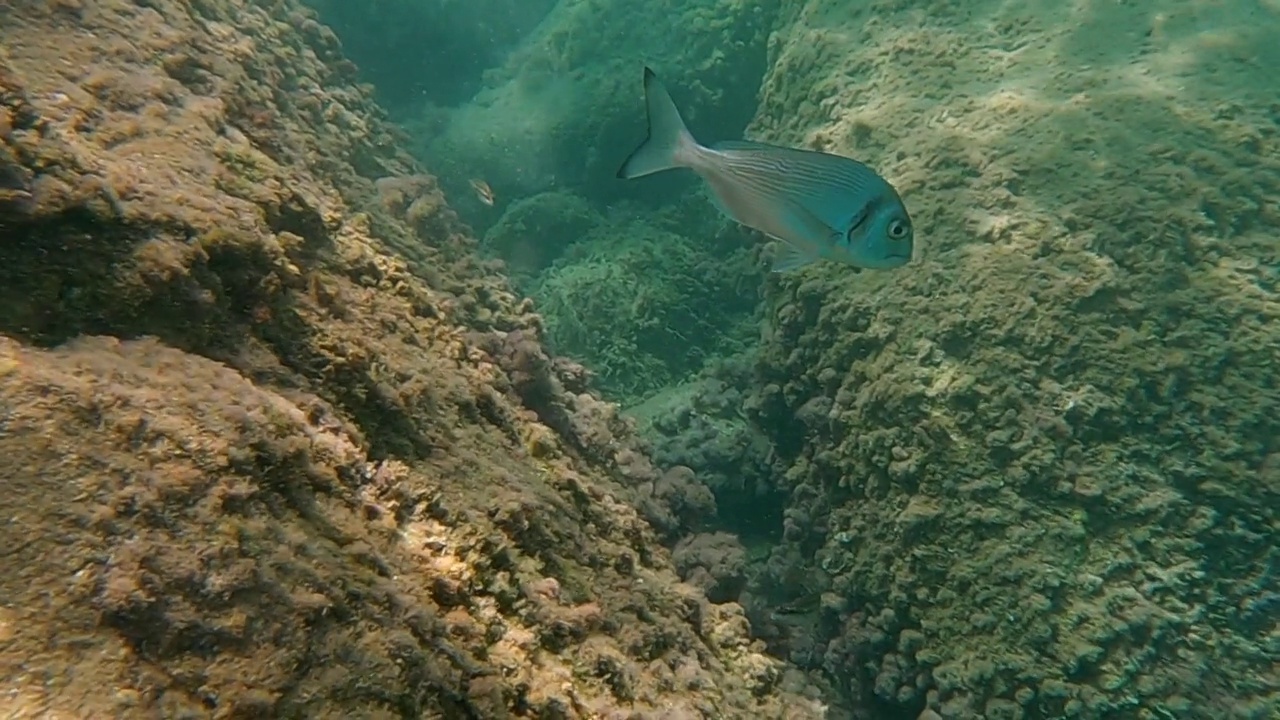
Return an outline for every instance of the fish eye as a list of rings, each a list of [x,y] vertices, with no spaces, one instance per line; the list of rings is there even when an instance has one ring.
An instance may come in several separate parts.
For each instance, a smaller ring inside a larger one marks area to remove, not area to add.
[[[909,232],[909,228],[907,224],[900,220],[893,220],[888,227],[888,233],[890,238],[897,240],[905,238]]]

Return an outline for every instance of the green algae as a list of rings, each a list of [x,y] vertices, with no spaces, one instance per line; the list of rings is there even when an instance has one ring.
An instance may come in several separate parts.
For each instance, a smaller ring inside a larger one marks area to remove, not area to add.
[[[597,373],[602,388],[609,397],[627,406],[697,371],[711,357],[737,348],[749,338],[748,311],[725,262],[691,239],[638,222],[616,227],[604,227],[587,234],[577,251],[561,259],[535,281],[531,293],[545,319],[548,342],[555,351],[583,361]]]
[[[514,278],[526,282],[529,276],[538,274],[563,254],[567,247],[584,238],[588,232],[604,222],[604,218],[589,204],[577,194],[561,191],[551,191],[519,199],[506,208],[502,216],[485,234],[483,246],[486,250],[504,259]]]

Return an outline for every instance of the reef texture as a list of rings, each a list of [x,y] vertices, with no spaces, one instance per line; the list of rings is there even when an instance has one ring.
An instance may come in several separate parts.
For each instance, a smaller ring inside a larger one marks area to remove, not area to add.
[[[706,141],[738,137],[755,112],[769,35],[779,11],[778,3],[759,0],[713,0],[671,3],[644,3],[627,0],[559,0],[485,77],[476,95],[449,106],[438,104],[397,114],[411,138],[409,148],[438,172],[452,206],[484,234],[483,252],[502,259],[516,286],[534,300],[546,322],[548,347],[590,365],[602,390],[623,406],[636,403],[700,370],[709,358],[739,351],[757,337],[753,314],[759,301],[760,272],[742,232],[727,228],[689,175],[674,173],[629,184],[614,178],[621,161],[644,139],[646,118],[642,92],[642,67],[652,66],[666,82],[693,132]],[[378,85],[402,83],[404,75],[388,48],[365,77]],[[506,17],[454,7],[476,27],[508,33]],[[372,32],[366,21],[336,24],[341,35],[361,42]],[[477,197],[468,182],[483,179],[495,193],[491,206]]]
[[[722,603],[742,582],[741,551],[730,537],[663,534],[669,544],[682,541],[677,563],[633,505],[658,521],[715,512],[685,473],[659,475],[633,447],[628,423],[586,392],[586,370],[543,352],[538,318],[482,263],[432,177],[403,156],[330,32],[294,3],[238,0],[13,0],[0,7],[0,422],[0,688],[0,715],[11,718],[507,718],[821,718],[802,675],[763,655],[738,604]]]
[[[733,532],[746,542],[764,548],[777,541],[782,529],[782,513],[787,495],[776,481],[771,435],[758,427],[743,409],[751,393],[754,353],[746,353],[712,363],[698,378],[667,389],[626,410],[626,414],[637,421],[637,430],[648,441],[651,460],[661,468],[688,467],[715,497],[719,527]]]
[[[767,331],[748,412],[773,441],[781,491],[789,493],[784,538],[753,590],[813,597],[791,658],[842,679],[851,700],[888,718],[1280,718],[1280,444],[1280,276],[1280,111],[1273,78],[1280,10],[1275,3],[1027,3],[810,0],[791,4],[773,40],[755,136],[852,154],[878,167],[904,191],[923,251],[915,265],[890,273],[857,273],[827,265],[771,280]]]
[[[579,359],[596,373],[600,386],[610,398],[629,406],[698,371],[707,360],[751,342],[755,332],[741,320],[752,310],[754,292],[744,300],[737,270],[708,250],[707,243],[661,229],[644,220],[627,224],[620,221],[604,223],[581,238],[581,244],[535,280],[530,289],[545,317],[548,344]]]
[[[583,361],[641,423],[663,475],[644,485],[637,507],[675,554],[680,576],[715,597],[740,600],[769,650],[834,683],[835,712],[875,718],[1270,718],[1280,716],[1280,526],[1277,369],[1280,365],[1280,109],[1275,94],[1277,0],[1228,3],[1091,3],[918,0],[704,0],[685,3],[561,0],[469,102],[426,114],[413,127],[421,156],[437,160],[468,218],[489,226],[485,250],[501,256],[542,309],[552,346]],[[750,234],[723,227],[691,184],[672,175],[631,183],[603,184],[643,132],[638,77],[641,64],[654,64],[700,139],[732,138],[751,115],[751,138],[841,152],[871,162],[904,192],[922,248],[915,265],[885,274],[821,265],[765,283],[763,344],[744,349],[739,339],[761,277]],[[465,178],[485,177],[498,193],[493,209],[468,198]]]

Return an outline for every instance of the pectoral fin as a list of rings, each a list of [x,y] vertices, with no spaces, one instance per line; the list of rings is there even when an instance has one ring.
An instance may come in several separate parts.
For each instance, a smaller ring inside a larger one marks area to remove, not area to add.
[[[806,253],[780,240],[775,258],[772,264],[772,271],[779,273],[788,273],[799,269],[810,264],[819,258],[815,255]]]
[[[792,243],[799,243],[816,248],[823,248],[837,238],[838,232],[807,208],[798,203],[788,201],[779,210],[780,216],[784,222]]]

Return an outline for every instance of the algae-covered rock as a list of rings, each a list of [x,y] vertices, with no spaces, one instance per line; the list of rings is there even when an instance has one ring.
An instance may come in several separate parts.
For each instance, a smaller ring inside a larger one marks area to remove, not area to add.
[[[637,510],[640,490],[662,484],[614,406],[588,393],[586,369],[544,351],[537,316],[477,254],[478,245],[454,216],[435,177],[402,154],[367,90],[357,86],[333,36],[295,2],[149,0],[141,3],[8,3],[0,13],[0,395],[0,717],[355,718],[822,717],[802,678],[752,644],[742,609],[680,581],[672,557]],[[686,472],[647,505],[690,524],[715,512],[710,496]]]
[[[536,280],[531,293],[544,317],[548,341],[555,351],[580,359],[595,371],[605,392],[626,406],[665,386],[694,373],[719,350],[730,350],[743,339],[745,304],[734,273],[726,271],[726,262],[707,251],[706,244],[637,221],[627,225],[603,227],[587,235],[578,251],[563,258]]]
[[[520,199],[507,207],[499,220],[485,233],[483,245],[489,251],[504,259],[513,273],[523,276],[540,272],[558,258],[568,246],[581,240],[605,219],[592,206],[579,196],[568,192],[552,191]]]
[[[1269,74],[1241,58],[1276,58],[1266,27],[1280,26],[1276,10],[1251,4],[1234,13],[1129,5],[933,3],[928,14],[908,3],[864,4],[811,0],[792,26],[778,33],[757,131],[780,140],[823,146],[867,159],[902,188],[924,256],[896,273],[854,275],[824,266],[779,279],[772,287],[759,387],[748,409],[776,443],[792,493],[787,513],[813,522],[778,548],[760,592],[793,586],[796,561],[807,563],[806,581],[835,602],[807,630],[825,646],[823,665],[854,701],[890,713],[950,718],[1268,718],[1280,715],[1274,619],[1260,622],[1252,607],[1275,605],[1280,478],[1276,471],[1280,300],[1274,280],[1280,200],[1280,146]]]
[[[755,425],[742,411],[743,403],[751,393],[753,355],[748,353],[716,361],[696,377],[680,384],[665,388],[625,412],[637,421],[637,431],[650,447],[653,460],[660,468],[690,467],[714,494],[721,511],[721,526],[747,538],[762,540],[776,539],[781,532],[784,489],[778,486],[771,458],[773,453],[772,436]]]

